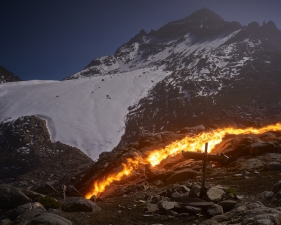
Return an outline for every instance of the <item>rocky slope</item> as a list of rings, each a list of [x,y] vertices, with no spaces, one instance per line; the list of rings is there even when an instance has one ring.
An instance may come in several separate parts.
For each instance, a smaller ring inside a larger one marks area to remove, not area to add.
[[[6,69],[4,67],[0,66],[0,85],[1,83],[12,82],[21,81],[21,79],[20,78],[16,76],[12,73]]]
[[[1,156],[0,163],[0,182],[6,184],[12,183],[13,185],[23,187],[39,185],[48,181],[50,181],[54,184],[62,182],[65,184],[69,183],[73,176],[76,176],[81,173],[94,163],[91,159],[78,149],[59,142],[51,143],[49,132],[46,126],[46,121],[34,116],[27,116],[25,117],[21,117],[16,120],[2,121],[0,124],[0,152]]]

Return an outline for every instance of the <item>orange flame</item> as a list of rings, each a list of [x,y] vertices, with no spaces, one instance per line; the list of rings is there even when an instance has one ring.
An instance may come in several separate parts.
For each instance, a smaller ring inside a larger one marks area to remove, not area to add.
[[[230,127],[228,128],[222,128],[211,131],[203,132],[193,137],[188,136],[179,141],[176,141],[168,145],[163,149],[158,149],[153,151],[149,153],[146,159],[139,158],[135,159],[128,158],[126,163],[123,163],[123,170],[115,174],[110,175],[105,179],[101,181],[96,181],[94,184],[93,189],[86,194],[85,198],[89,199],[91,196],[96,195],[96,196],[103,192],[104,192],[105,188],[115,181],[120,181],[123,176],[127,176],[131,174],[134,169],[140,164],[149,164],[153,167],[161,163],[161,161],[165,159],[169,156],[174,156],[180,153],[184,150],[193,151],[204,151],[204,147],[207,142],[209,147],[208,151],[211,152],[217,144],[219,144],[226,135],[257,134],[261,134],[270,131],[281,131],[281,123],[278,123],[274,125],[270,125],[260,128],[252,128],[238,129]]]

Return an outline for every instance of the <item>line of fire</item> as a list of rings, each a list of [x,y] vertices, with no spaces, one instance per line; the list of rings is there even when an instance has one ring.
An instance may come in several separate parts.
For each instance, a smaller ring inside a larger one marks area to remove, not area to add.
[[[152,168],[158,165],[165,159],[170,156],[175,156],[181,154],[184,158],[188,159],[203,160],[203,179],[202,188],[204,188],[205,177],[204,172],[204,165],[206,168],[206,161],[214,161],[222,163],[227,163],[231,161],[231,158],[221,153],[216,149],[216,154],[211,154],[217,145],[221,143],[226,135],[242,135],[249,134],[258,135],[262,134],[266,132],[281,132],[281,123],[276,123],[278,124],[269,125],[259,128],[255,128],[251,127],[242,129],[232,128],[234,127],[223,128],[202,132],[197,135],[191,136],[187,136],[181,140],[176,141],[172,143],[161,149],[156,149],[147,153],[145,157],[127,158],[125,163],[123,163],[121,171],[113,173],[101,179],[97,179],[93,184],[92,188],[86,193],[85,198],[89,199],[93,196],[98,196],[106,190],[113,182],[122,180],[125,177],[130,176],[137,167],[141,165],[148,165]]]

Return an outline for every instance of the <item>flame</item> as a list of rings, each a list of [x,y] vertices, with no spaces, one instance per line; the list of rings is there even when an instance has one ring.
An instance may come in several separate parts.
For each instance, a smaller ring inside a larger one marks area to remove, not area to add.
[[[204,132],[192,137],[188,136],[178,141],[173,142],[162,149],[158,149],[148,153],[147,158],[143,159],[139,157],[135,159],[128,158],[125,163],[122,164],[123,167],[121,171],[115,174],[110,175],[104,179],[100,181],[96,181],[93,186],[93,189],[86,194],[85,198],[89,199],[93,195],[97,196],[101,193],[105,191],[105,188],[115,181],[119,181],[125,176],[129,176],[137,166],[141,164],[149,164],[153,167],[161,163],[161,161],[165,159],[169,156],[174,156],[180,153],[184,150],[193,151],[204,151],[205,143],[209,142],[208,143],[208,151],[211,152],[217,144],[221,143],[223,138],[227,135],[255,134],[261,134],[270,131],[281,131],[281,122],[274,125],[270,125],[260,128],[255,128],[251,127],[243,129],[237,129],[232,127],[224,128],[220,128],[215,130]]]
[[[142,163],[142,158],[138,157],[140,158],[133,159],[129,158],[125,160],[127,161],[126,163],[122,163],[122,167],[123,167],[121,171],[115,174],[110,175],[101,181],[97,181],[94,183],[94,187],[92,191],[91,189],[85,196],[86,199],[90,199],[93,195],[97,196],[101,193],[105,191],[105,188],[115,181],[119,181],[121,180],[123,176],[127,176],[131,174],[134,169],[140,164],[138,163]]]

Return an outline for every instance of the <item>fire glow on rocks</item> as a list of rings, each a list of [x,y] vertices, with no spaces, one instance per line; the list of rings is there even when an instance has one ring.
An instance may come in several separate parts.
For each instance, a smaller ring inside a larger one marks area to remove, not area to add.
[[[274,125],[270,125],[260,128],[252,128],[238,129],[230,127],[228,128],[220,128],[215,130],[204,132],[192,137],[188,136],[181,140],[173,142],[165,147],[166,148],[159,149],[149,152],[147,157],[143,159],[142,157],[132,159],[128,158],[126,163],[123,163],[123,168],[120,172],[110,175],[104,179],[96,181],[93,186],[93,189],[88,192],[85,196],[85,198],[90,199],[93,195],[97,196],[101,193],[105,191],[105,188],[115,181],[119,181],[125,176],[129,176],[132,172],[138,165],[145,164],[149,164],[153,167],[161,163],[161,161],[165,159],[169,156],[174,156],[180,153],[184,150],[193,151],[200,151],[204,152],[204,146],[208,141],[209,148],[209,152],[211,152],[217,144],[221,143],[223,138],[227,135],[257,134],[261,134],[270,131],[281,131],[281,123],[278,123]]]

